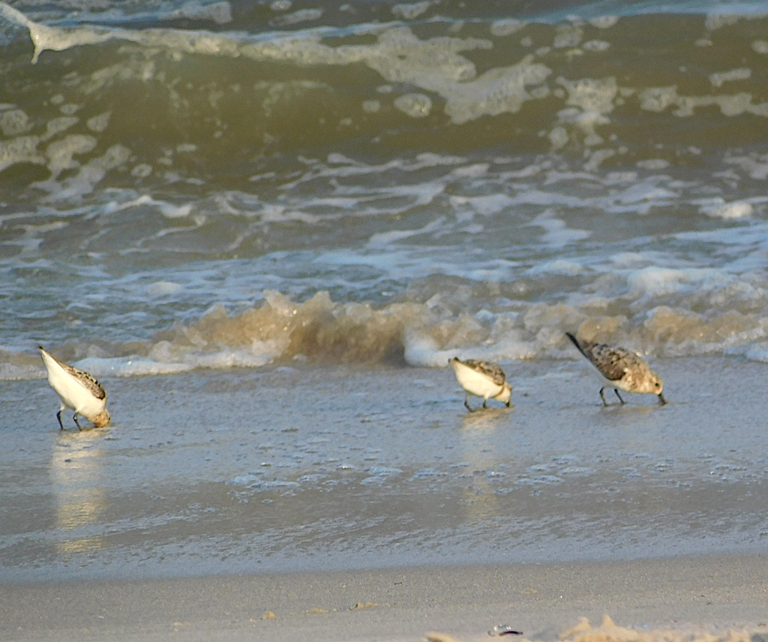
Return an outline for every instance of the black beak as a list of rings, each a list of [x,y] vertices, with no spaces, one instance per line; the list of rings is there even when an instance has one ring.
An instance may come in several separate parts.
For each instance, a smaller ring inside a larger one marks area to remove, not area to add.
[[[667,402],[663,395],[663,393],[659,393],[658,396],[660,400],[661,404],[661,405],[665,405]]]

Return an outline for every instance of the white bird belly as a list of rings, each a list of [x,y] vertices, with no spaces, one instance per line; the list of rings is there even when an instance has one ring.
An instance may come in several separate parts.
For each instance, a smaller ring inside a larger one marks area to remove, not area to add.
[[[98,399],[74,377],[67,372],[54,360],[44,355],[45,364],[48,372],[48,381],[60,398],[63,405],[88,418],[95,416],[104,410],[106,403],[106,399]]]
[[[496,384],[488,377],[465,365],[459,362],[452,362],[457,379],[464,390],[476,396],[486,399],[494,397],[502,391],[503,387]]]
[[[600,381],[604,387],[609,387],[626,391],[627,392],[631,392],[631,390],[627,389],[626,384],[621,380],[612,381],[606,378],[602,373],[592,362],[585,359],[585,361],[589,366],[591,371]]]

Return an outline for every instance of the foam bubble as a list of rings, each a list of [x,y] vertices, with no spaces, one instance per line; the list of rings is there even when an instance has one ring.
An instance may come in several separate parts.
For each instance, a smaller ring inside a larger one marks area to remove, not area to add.
[[[151,165],[144,163],[135,166],[131,171],[131,175],[137,178],[146,178],[150,176],[154,171]]]
[[[642,90],[639,95],[640,103],[640,108],[644,110],[656,112],[662,112],[670,106],[677,103],[677,91],[676,87],[652,87]]]
[[[647,159],[642,161],[638,161],[636,165],[641,168],[651,170],[656,170],[665,169],[670,166],[669,161],[662,159]]]
[[[11,109],[0,113],[0,129],[5,137],[13,137],[27,132],[32,128],[32,124],[28,115],[22,109]]]
[[[533,275],[548,274],[552,274],[568,276],[575,276],[584,272],[583,266],[576,262],[564,259],[557,259],[545,262],[537,265],[528,270],[527,273]]]
[[[679,117],[691,117],[695,115],[695,109],[711,106],[718,106],[722,114],[727,117],[733,117],[748,113],[768,118],[768,106],[764,103],[755,105],[752,101],[752,93],[742,92],[732,95],[698,96],[682,96],[678,94],[676,87],[657,87],[645,89],[639,93],[641,109],[650,111],[661,112],[671,106],[678,107],[672,113]]]
[[[425,0],[425,1],[409,4],[397,4],[392,7],[391,12],[395,17],[410,20],[415,18],[423,14],[428,10],[432,3],[430,0]]]
[[[379,73],[387,82],[412,85],[441,96],[446,102],[445,112],[457,125],[487,115],[518,112],[525,101],[547,97],[547,87],[540,87],[535,96],[526,91],[527,86],[542,84],[551,71],[530,56],[509,67],[491,69],[478,78],[474,64],[459,52],[492,48],[492,42],[481,39],[440,37],[421,41],[404,25],[367,28],[379,41],[371,45],[328,46],[321,43],[323,30],[298,32],[268,39],[260,38],[245,42],[231,36],[207,33],[157,29],[140,31],[83,27],[68,29],[45,27],[29,20],[16,10],[6,7],[6,17],[28,28],[35,46],[35,59],[46,49],[60,51],[70,47],[119,39],[182,53],[193,53],[289,62],[301,65],[344,65],[363,63]],[[92,74],[88,92],[93,91],[112,77],[125,73],[128,68],[144,80],[155,74],[153,61],[130,61]],[[300,21],[317,20],[323,13],[318,9],[307,9],[273,19],[274,25],[285,26]],[[567,38],[572,40],[576,32],[570,25]]]
[[[94,137],[86,135],[69,135],[63,139],[53,142],[47,147],[45,152],[49,159],[48,167],[52,175],[50,179],[49,185],[53,183],[62,171],[73,168],[80,167],[80,163],[74,161],[73,156],[85,154],[93,150],[97,146],[97,141]]]
[[[192,204],[176,205],[170,203],[153,201],[154,203],[160,210],[162,216],[168,219],[172,219],[181,218],[189,216],[192,210]]]
[[[702,213],[713,218],[718,218],[726,220],[744,218],[750,217],[753,213],[753,207],[749,202],[739,201],[728,203],[723,202],[722,199],[715,199],[718,201],[712,204],[706,205],[701,208]]]
[[[270,24],[275,26],[282,27],[298,24],[304,22],[312,22],[320,19],[324,13],[323,10],[318,8],[319,9],[302,9],[289,14],[282,15],[271,20]]]
[[[586,112],[593,112],[599,114],[605,114],[611,112],[614,107],[614,101],[618,92],[618,86],[614,76],[598,79],[584,78],[572,81],[562,78],[557,78],[557,83],[564,87],[568,93],[567,104],[576,106]]]
[[[414,118],[422,118],[428,116],[432,107],[432,103],[429,97],[423,94],[415,93],[411,93],[400,96],[394,101],[394,105],[401,111]]]
[[[108,376],[123,377],[174,374],[194,369],[194,365],[188,364],[157,361],[138,357],[104,358],[89,357],[73,364],[97,377],[104,377]]]
[[[542,84],[551,73],[550,69],[542,64],[533,62],[533,56],[527,56],[518,64],[512,66],[491,69],[475,80],[441,88],[440,92],[447,100],[445,110],[455,124],[462,124],[485,115],[498,115],[502,113],[517,113],[524,103],[535,99],[525,88]],[[538,98],[544,98],[547,94],[542,94]]]
[[[263,482],[260,476],[260,473],[256,472],[257,473],[248,473],[234,477],[226,482],[226,485],[243,486],[259,485]]]
[[[28,163],[40,165],[46,165],[46,159],[37,149],[40,139],[36,136],[19,136],[8,140],[0,141],[0,172],[9,167],[15,164],[22,163]]]
[[[45,378],[47,376],[38,359],[32,361],[25,359],[23,355],[11,353],[4,350],[0,350],[0,381],[27,380],[36,380]]]
[[[151,296],[167,296],[175,294],[184,289],[183,286],[177,283],[165,281],[157,281],[146,288],[147,294]]]
[[[666,295],[679,292],[694,280],[699,280],[711,272],[704,270],[683,270],[651,266],[631,273],[628,278],[628,283],[632,289],[633,296],[638,297]]]
[[[472,212],[485,216],[492,216],[506,211],[516,201],[505,194],[493,194],[493,195],[470,197],[452,195],[450,199],[455,208],[463,210],[471,209]],[[462,220],[467,220],[469,217],[464,216]]]
[[[107,172],[121,166],[130,159],[131,152],[125,147],[118,144],[108,148],[102,156],[91,159],[86,165],[82,166],[78,174],[70,178],[65,179],[60,186],[52,181],[40,184],[52,192],[50,199],[65,199],[76,198],[91,193],[96,185],[106,176]],[[90,137],[78,137],[79,144],[83,144],[82,140]]]
[[[527,23],[522,21],[509,18],[511,19],[506,19],[494,21],[490,26],[490,33],[496,37],[504,37],[516,33],[526,27]]]
[[[414,366],[435,367],[442,367],[447,364],[449,359],[456,356],[455,351],[447,350],[440,350],[436,341],[428,335],[415,332],[409,332],[405,338],[405,344],[404,357],[407,363]]]
[[[71,116],[63,116],[65,117],[54,118],[47,122],[46,127],[46,132],[42,137],[43,141],[50,139],[72,127],[79,122],[79,118]]]
[[[558,49],[559,48],[574,47],[579,44],[583,36],[583,30],[580,25],[570,24],[565,24],[556,26],[556,33],[552,48]]]
[[[375,466],[369,470],[370,476],[361,480],[360,484],[369,485],[382,485],[388,482],[393,477],[401,475],[404,472],[398,468],[386,466]]]
[[[567,224],[562,220],[554,216],[553,210],[545,210],[531,221],[529,225],[544,228],[545,234],[540,238],[541,242],[554,247],[563,247],[568,244],[577,241],[591,237],[592,232],[585,230],[568,229]]]
[[[61,29],[45,26],[29,20],[24,14],[3,2],[0,2],[0,14],[12,22],[29,29],[31,39],[34,45],[33,64],[37,62],[40,54],[46,50],[57,51],[62,51],[72,47],[88,44],[96,44],[108,40],[113,36],[110,32],[100,29],[85,27],[81,28]]]
[[[741,16],[733,13],[711,13],[707,15],[705,22],[705,28],[709,31],[714,31],[724,27],[734,25],[740,20]]]
[[[212,21],[219,25],[231,23],[232,19],[231,7],[229,2],[216,2],[204,5],[198,0],[190,0],[164,17],[167,19],[176,19],[181,18],[193,20]]]
[[[720,87],[727,82],[732,82],[740,80],[745,80],[750,78],[752,74],[751,68],[738,68],[725,72],[719,72],[710,74],[709,78],[712,85],[716,87]]]
[[[619,21],[619,17],[614,15],[609,15],[607,16],[602,16],[590,19],[588,22],[591,25],[599,29],[607,29],[615,25]]]
[[[583,49],[589,51],[600,52],[605,51],[611,47],[610,43],[600,40],[591,40],[583,44]]]

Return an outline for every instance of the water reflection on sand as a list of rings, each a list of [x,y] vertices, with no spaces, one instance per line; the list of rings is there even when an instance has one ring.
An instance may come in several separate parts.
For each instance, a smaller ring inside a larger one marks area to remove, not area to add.
[[[495,492],[492,475],[504,474],[495,469],[506,460],[505,453],[500,452],[494,439],[496,431],[514,429],[511,424],[512,408],[503,408],[489,407],[466,413],[461,419],[461,425],[459,435],[463,460],[468,464],[466,471],[472,475],[472,483],[464,487],[463,496],[460,501],[463,511],[464,519],[468,525],[491,519],[498,510],[498,497]]]
[[[88,429],[77,432],[63,432],[51,452],[50,472],[51,484],[55,500],[56,550],[63,556],[104,548],[103,517],[108,505],[108,497],[104,487],[104,462],[102,442],[106,431],[95,429]]]

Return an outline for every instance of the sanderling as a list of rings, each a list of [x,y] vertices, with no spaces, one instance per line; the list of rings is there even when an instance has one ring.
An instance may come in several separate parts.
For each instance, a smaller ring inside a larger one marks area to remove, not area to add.
[[[619,393],[619,389],[627,392],[656,394],[662,404],[666,403],[663,393],[663,380],[648,365],[642,358],[633,352],[620,347],[616,347],[604,344],[580,340],[570,333],[565,334],[591,365],[604,385],[600,390],[600,395],[604,405],[608,405],[604,396],[604,389],[608,387],[613,388],[622,405],[625,403]]]
[[[449,364],[453,367],[457,380],[466,392],[464,403],[468,410],[472,411],[468,401],[470,394],[484,398],[483,407],[487,407],[488,398],[494,398],[504,403],[509,407],[512,388],[506,380],[505,374],[499,366],[485,361],[470,359],[463,361],[457,358],[449,359]]]
[[[110,423],[110,415],[106,407],[107,393],[97,380],[88,373],[73,367],[57,359],[48,353],[43,347],[39,346],[42,358],[48,373],[48,381],[59,396],[61,401],[61,407],[56,416],[63,431],[61,416],[64,409],[69,408],[75,410],[73,418],[79,430],[82,429],[76,416],[79,414],[87,418],[97,427],[103,427]]]

